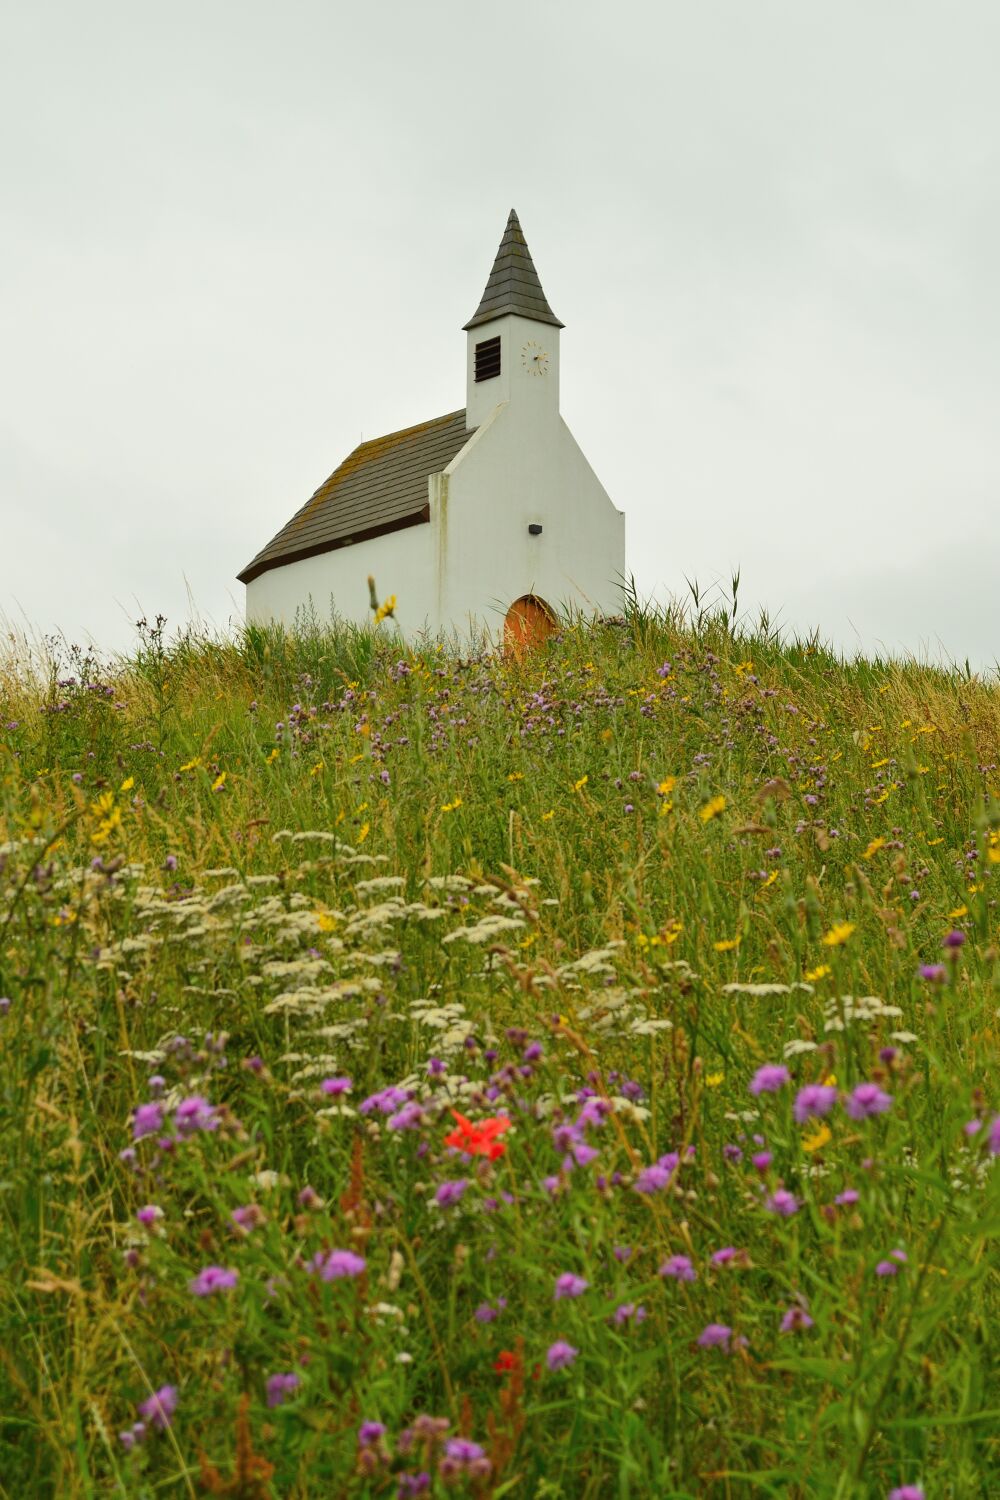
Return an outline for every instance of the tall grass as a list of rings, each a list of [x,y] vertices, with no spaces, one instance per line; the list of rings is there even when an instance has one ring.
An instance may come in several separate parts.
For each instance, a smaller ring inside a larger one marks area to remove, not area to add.
[[[106,660],[57,642],[14,643],[0,671],[0,1495],[166,1495],[881,1496],[908,1484],[936,1496],[988,1496],[998,1489],[997,1289],[998,931],[1000,700],[995,684],[914,663],[845,661],[814,639],[784,642],[768,617],[740,624],[737,576],[727,601],[653,610],[626,589],[622,616],[595,625],[576,620],[526,660],[402,643],[392,630],[259,629],[225,639],[142,621],[132,653]]]

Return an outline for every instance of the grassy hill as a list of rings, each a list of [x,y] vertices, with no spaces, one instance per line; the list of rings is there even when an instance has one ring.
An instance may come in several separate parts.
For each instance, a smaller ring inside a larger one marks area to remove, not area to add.
[[[840,660],[822,648],[630,608],[623,620],[570,628],[524,662],[404,648],[392,629],[166,640],[162,622],[143,626],[133,655],[105,665],[80,651],[10,649],[0,672],[0,1495],[473,1496],[991,1496],[1000,1490],[996,1237],[1000,1230],[997,892],[1000,880],[1000,693],[977,680],[911,665]]]

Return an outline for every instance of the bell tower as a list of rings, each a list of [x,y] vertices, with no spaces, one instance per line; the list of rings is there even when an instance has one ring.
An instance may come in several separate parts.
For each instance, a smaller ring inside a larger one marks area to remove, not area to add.
[[[512,208],[480,305],[464,329],[467,333],[467,367],[466,424],[469,431],[480,426],[499,404],[509,403],[525,410],[553,415],[559,412],[559,333],[563,326],[549,307],[516,213]]]

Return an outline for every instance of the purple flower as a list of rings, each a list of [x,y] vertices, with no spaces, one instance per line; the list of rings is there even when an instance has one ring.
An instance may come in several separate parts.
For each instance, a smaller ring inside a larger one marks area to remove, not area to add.
[[[163,1210],[159,1207],[155,1205],[146,1205],[138,1210],[136,1216],[139,1223],[146,1227],[150,1226],[163,1217]]]
[[[738,1251],[733,1247],[723,1247],[712,1254],[710,1258],[713,1265],[721,1266],[726,1264],[736,1257]]]
[[[892,1277],[898,1274],[899,1266],[895,1260],[888,1259],[877,1262],[875,1269],[875,1274],[880,1277]]]
[[[835,1204],[842,1206],[847,1206],[855,1204],[859,1201],[860,1195],[858,1191],[849,1187],[835,1197]]]
[[[397,1500],[412,1500],[416,1497],[426,1493],[431,1487],[431,1475],[426,1471],[421,1471],[416,1474],[405,1472],[400,1473],[398,1486],[396,1492]]]
[[[919,976],[924,980],[931,983],[944,983],[947,976],[947,970],[943,964],[926,964],[919,967]]]
[[[556,1280],[554,1295],[555,1299],[575,1298],[581,1296],[589,1287],[589,1282],[573,1273],[566,1272],[560,1275]]]
[[[394,1114],[388,1118],[387,1124],[390,1129],[399,1130],[413,1130],[419,1128],[424,1118],[424,1111],[420,1104],[415,1101],[410,1101]]]
[[[641,1170],[634,1184],[634,1191],[641,1194],[652,1194],[663,1190],[668,1187],[673,1177],[676,1166],[676,1159],[673,1167],[664,1165],[659,1161]]]
[[[753,1165],[758,1172],[765,1173],[771,1164],[773,1158],[771,1151],[763,1151],[755,1154],[751,1159]]]
[[[955,950],[959,949],[965,944],[966,936],[964,932],[958,929],[952,929],[946,936],[943,941],[943,946],[948,949]]]
[[[435,1193],[435,1200],[440,1206],[445,1207],[451,1206],[459,1202],[468,1187],[468,1179],[445,1181],[440,1184]]]
[[[484,1324],[490,1323],[496,1319],[498,1315],[498,1309],[487,1303],[483,1303],[476,1308],[474,1313],[474,1317],[477,1322]]]
[[[338,1076],[323,1079],[320,1084],[320,1091],[325,1095],[337,1097],[342,1096],[352,1091],[353,1087],[353,1080],[347,1076]]]
[[[697,1340],[698,1345],[703,1348],[722,1347],[728,1349],[733,1330],[728,1326],[710,1322],[702,1331]]]
[[[888,1500],[925,1500],[925,1492],[921,1486],[906,1484],[905,1485],[893,1488],[888,1495]]]
[[[178,1401],[177,1388],[168,1384],[162,1386],[145,1401],[139,1404],[138,1409],[140,1416],[156,1430],[162,1431],[169,1427]]]
[[[778,1064],[765,1064],[757,1070],[749,1086],[749,1090],[753,1096],[758,1096],[763,1093],[778,1093],[790,1080],[790,1075],[787,1068]]]
[[[363,1273],[367,1265],[365,1259],[349,1250],[336,1249],[327,1254],[319,1267],[321,1278],[326,1281],[348,1277],[355,1277]]]
[[[469,1464],[477,1462],[485,1457],[485,1452],[481,1445],[464,1438],[454,1438],[448,1440],[445,1445],[445,1452],[448,1457],[462,1464]]]
[[[409,1095],[406,1091],[394,1086],[389,1086],[369,1096],[359,1105],[360,1114],[367,1115],[373,1111],[377,1111],[384,1114],[391,1114],[408,1100]]]
[[[149,1135],[158,1133],[163,1128],[163,1114],[162,1107],[157,1101],[138,1105],[134,1111],[133,1122],[133,1138],[137,1140]]]
[[[266,1216],[256,1203],[238,1207],[232,1211],[230,1218],[233,1225],[243,1234],[248,1234],[266,1222]]]
[[[814,1321],[803,1305],[795,1304],[787,1309],[781,1321],[780,1332],[785,1333],[795,1331],[803,1331],[813,1326]]]
[[[992,1122],[989,1128],[988,1147],[990,1154],[995,1155],[1000,1155],[1000,1114]]]
[[[642,1305],[637,1305],[633,1303],[625,1303],[618,1306],[613,1315],[613,1322],[616,1327],[620,1327],[633,1320],[637,1324],[645,1320],[647,1316],[647,1309]]]
[[[558,1340],[549,1347],[546,1356],[546,1361],[550,1371],[557,1371],[572,1365],[580,1351],[564,1340]]]
[[[427,1068],[427,1073],[432,1077],[439,1077],[444,1075],[447,1071],[447,1066],[444,1061],[435,1057],[428,1059]]]
[[[194,1295],[203,1297],[234,1288],[238,1280],[238,1271],[215,1266],[204,1267],[188,1284],[189,1291]]]
[[[828,1114],[836,1101],[837,1093],[835,1087],[819,1084],[810,1084],[800,1089],[796,1096],[793,1108],[793,1115],[796,1122],[802,1125],[811,1117],[824,1116]]]
[[[293,1372],[271,1374],[267,1379],[265,1385],[267,1407],[272,1409],[282,1404],[291,1397],[301,1384],[300,1376]]]
[[[694,1282],[697,1278],[697,1274],[691,1261],[687,1256],[680,1254],[675,1254],[660,1265],[658,1274],[663,1277],[667,1277],[681,1281]]]
[[[218,1127],[217,1110],[202,1096],[196,1095],[183,1099],[176,1109],[174,1117],[175,1127],[180,1135],[186,1136],[200,1130],[211,1131]]]
[[[844,1106],[847,1113],[853,1120],[859,1120],[888,1111],[892,1107],[893,1097],[884,1092],[874,1083],[866,1082],[856,1086],[851,1095],[845,1098]]]
[[[768,1211],[784,1217],[789,1217],[797,1213],[799,1205],[793,1194],[784,1189],[778,1189],[765,1200],[765,1207]]]
[[[743,1155],[741,1148],[734,1144],[730,1143],[726,1143],[723,1147],[723,1155],[725,1159],[733,1162],[737,1162],[741,1160]]]
[[[383,1423],[376,1421],[366,1421],[361,1423],[358,1434],[359,1447],[369,1447],[377,1443],[385,1434],[386,1428]]]

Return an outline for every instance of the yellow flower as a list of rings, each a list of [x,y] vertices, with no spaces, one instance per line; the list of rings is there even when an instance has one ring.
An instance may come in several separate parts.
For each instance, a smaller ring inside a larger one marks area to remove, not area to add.
[[[546,821],[550,820],[554,818],[554,810],[550,810],[542,814],[542,821]]]
[[[822,1080],[824,1086],[833,1087],[837,1085],[837,1077],[833,1072],[829,1072]]]
[[[887,840],[883,837],[879,836],[871,840],[863,854],[863,858],[867,860],[873,857],[876,852],[885,846]]]
[[[934,847],[944,842],[943,837],[939,837],[932,840],[927,840],[927,847]]]
[[[1000,847],[990,847],[987,851],[988,862],[992,864],[1000,864]]]
[[[829,1127],[823,1122],[819,1122],[813,1134],[803,1138],[802,1143],[803,1150],[808,1153],[813,1153],[823,1148],[832,1138],[832,1133]]]
[[[524,773],[520,772],[515,772],[508,774],[507,781],[511,783],[525,779],[524,778]]]
[[[366,821],[360,828],[358,836],[358,843],[363,843],[366,839],[370,831],[370,824]]]
[[[324,911],[316,912],[317,925],[320,931],[325,932],[333,931],[336,925],[336,918],[331,914]]]
[[[674,943],[679,937],[683,929],[683,924],[677,919],[672,919],[663,930],[662,939],[668,945]]]
[[[396,596],[393,594],[387,597],[378,607],[375,612],[375,623],[378,624],[388,617],[393,617],[397,601]]]
[[[134,777],[130,776],[124,780],[119,789],[121,793],[131,790],[135,784]]]
[[[321,759],[311,767],[309,773],[310,777],[314,777],[320,773],[324,768],[324,761]]]
[[[589,776],[585,774],[574,783],[573,788],[574,793],[582,790],[589,780]]]
[[[658,812],[658,816],[662,817],[668,815],[673,809],[674,805],[673,801],[668,799],[661,802]]]
[[[888,799],[889,793],[889,789],[887,788],[877,797],[873,798],[873,805],[881,805]]]
[[[179,768],[181,773],[185,773],[198,767],[202,764],[200,757],[195,757],[183,765]]]
[[[832,973],[831,967],[826,964],[821,964],[805,973],[804,977],[806,981],[812,983],[826,977]]]
[[[274,763],[274,762],[279,756],[279,749],[275,746],[266,758],[265,763],[269,765]]]
[[[762,891],[767,889],[773,885],[778,880],[778,873],[776,870],[772,870],[765,880],[761,884],[759,888]]]
[[[843,945],[848,940],[855,930],[855,924],[850,922],[835,923],[831,928],[821,939],[822,946],[833,947]]]
[[[726,798],[722,795],[717,795],[702,807],[699,811],[699,816],[702,822],[706,823],[714,818],[726,808]]]
[[[213,792],[221,791],[225,787],[227,776],[227,772],[223,771],[216,778],[213,783],[212,788]]]
[[[444,813],[449,813],[455,810],[462,805],[462,797],[456,796],[453,801],[441,805],[441,811]]]
[[[717,952],[722,953],[738,949],[742,938],[738,936],[734,938],[715,941],[712,948]]]
[[[948,913],[948,920],[958,920],[968,914],[968,909],[966,905],[962,904]]]
[[[657,793],[662,796],[668,796],[673,790],[676,785],[677,779],[675,776],[668,776],[657,785]]]
[[[714,1089],[720,1086],[724,1080],[724,1074],[722,1071],[705,1075],[704,1083],[706,1088]]]
[[[878,769],[883,767],[889,763],[889,757],[885,757],[879,760],[871,762],[871,769]]]

